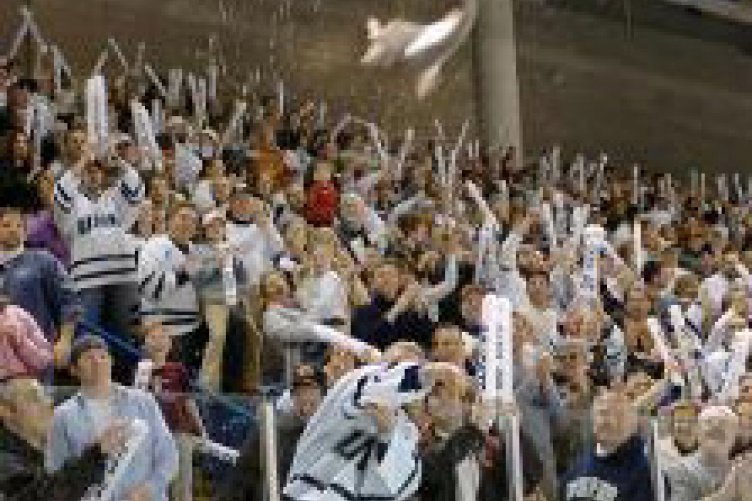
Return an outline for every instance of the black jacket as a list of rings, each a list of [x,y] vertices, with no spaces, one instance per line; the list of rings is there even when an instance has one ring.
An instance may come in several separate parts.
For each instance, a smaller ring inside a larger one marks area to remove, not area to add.
[[[105,458],[98,448],[90,448],[81,457],[67,461],[60,470],[53,474],[48,474],[44,469],[43,454],[32,447],[0,424],[0,501],[80,501],[91,486],[102,482],[104,472]]]
[[[434,328],[433,322],[425,315],[410,309],[401,313],[392,324],[386,319],[386,315],[395,303],[377,295],[370,303],[359,307],[355,311],[353,316],[351,330],[353,337],[377,348],[382,351],[395,342],[400,341],[412,341],[417,343],[425,349],[429,349],[431,338]]]
[[[261,447],[261,429],[255,425],[251,430],[241,450],[240,456],[235,466],[223,484],[218,497],[217,501],[264,501],[264,474]],[[280,489],[284,486],[287,476],[293,461],[298,441],[305,428],[305,422],[297,416],[287,415],[278,418],[277,425],[277,476],[281,485]]]
[[[421,501],[456,501],[457,465],[470,454],[475,453],[483,457],[486,444],[486,435],[475,426],[467,425],[458,430],[451,436],[437,445],[429,448],[423,454],[423,474],[419,495]],[[480,481],[478,501],[489,501],[508,498],[508,480],[506,453],[502,442],[500,450],[495,451],[492,463],[488,465],[480,464]],[[534,490],[542,475],[541,463],[535,452],[534,448],[524,434],[520,434],[520,444],[523,475],[523,490],[527,495]]]

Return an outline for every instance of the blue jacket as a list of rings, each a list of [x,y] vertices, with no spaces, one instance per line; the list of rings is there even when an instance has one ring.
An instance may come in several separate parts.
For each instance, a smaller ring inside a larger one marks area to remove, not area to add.
[[[153,494],[152,501],[167,501],[167,489],[178,469],[178,455],[175,443],[165,423],[159,406],[151,395],[142,391],[113,385],[111,403],[114,416],[125,419],[142,419],[147,425],[149,432],[123,477],[115,489],[112,499],[123,499],[131,489],[148,484]],[[88,410],[83,396],[79,393],[69,399],[55,409],[52,428],[45,453],[45,466],[48,472],[57,472],[68,459],[80,457],[95,440],[93,420]]]
[[[560,501],[654,501],[653,478],[645,442],[636,434],[610,455],[602,457],[596,456],[591,450],[579,460],[559,484],[563,490],[559,495]]]
[[[53,341],[57,338],[57,329],[63,322],[71,320],[80,307],[77,293],[69,276],[59,261],[49,252],[41,250],[26,250],[0,266],[0,289],[10,297],[11,302],[28,312],[37,322],[48,340]]]

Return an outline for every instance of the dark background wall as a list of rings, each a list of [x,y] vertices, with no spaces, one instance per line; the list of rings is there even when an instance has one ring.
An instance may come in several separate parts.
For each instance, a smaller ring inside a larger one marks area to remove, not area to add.
[[[752,156],[752,63],[748,28],[662,4],[659,0],[629,0],[631,28],[627,29],[624,3],[613,0],[515,0],[518,56],[525,146],[530,155],[555,143],[593,154],[606,149],[614,158],[640,162],[645,166],[682,172],[694,166],[721,171],[750,170],[747,163]],[[440,90],[421,103],[411,94],[415,76],[401,70],[378,72],[359,67],[358,60],[366,45],[364,25],[369,14],[385,19],[397,16],[418,20],[433,20],[446,11],[449,0],[32,0],[33,9],[46,36],[58,42],[77,72],[90,71],[108,35],[118,39],[128,57],[132,57],[140,40],[147,44],[146,59],[160,65],[199,70],[211,36],[217,39],[228,68],[227,81],[238,85],[259,67],[266,82],[273,82],[272,74],[281,74],[287,84],[303,94],[313,92],[326,98],[335,114],[347,107],[366,117],[378,118],[395,135],[409,125],[417,126],[420,135],[433,134],[433,118],[440,118],[448,130],[455,130],[474,112],[470,45],[448,67]],[[17,0],[4,0],[0,16],[0,44],[7,44],[18,26]]]

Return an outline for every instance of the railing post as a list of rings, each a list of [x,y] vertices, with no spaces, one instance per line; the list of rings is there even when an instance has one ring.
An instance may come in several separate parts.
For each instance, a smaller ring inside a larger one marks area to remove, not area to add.
[[[481,139],[486,148],[507,147],[511,146],[515,148],[516,156],[514,160],[520,165],[524,156],[523,151],[518,79],[513,0],[478,0],[478,18],[473,35],[473,74],[476,111]]]
[[[263,439],[261,443],[262,464],[264,465],[264,491],[266,501],[280,501],[279,480],[277,466],[277,450],[275,408],[274,401],[271,393],[265,392],[262,399],[262,417],[261,422]]]

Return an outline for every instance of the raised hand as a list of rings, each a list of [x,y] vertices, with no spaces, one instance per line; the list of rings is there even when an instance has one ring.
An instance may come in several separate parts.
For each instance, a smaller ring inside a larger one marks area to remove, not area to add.
[[[394,427],[395,423],[395,416],[394,412],[384,405],[378,404],[368,404],[365,409],[366,414],[370,415],[375,421],[379,434],[385,435],[390,433]]]

